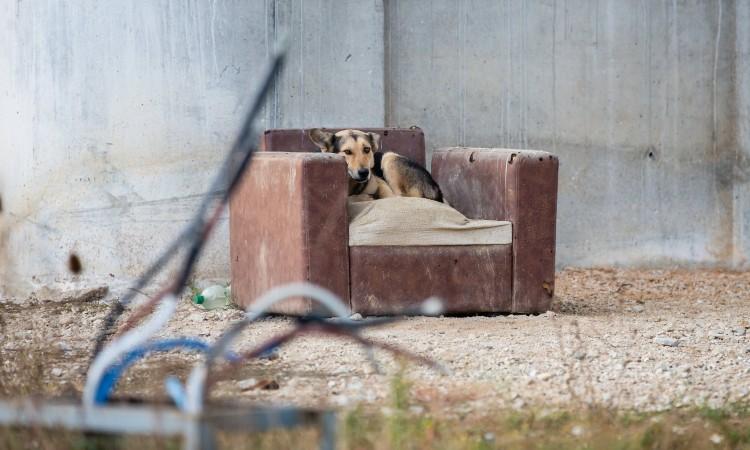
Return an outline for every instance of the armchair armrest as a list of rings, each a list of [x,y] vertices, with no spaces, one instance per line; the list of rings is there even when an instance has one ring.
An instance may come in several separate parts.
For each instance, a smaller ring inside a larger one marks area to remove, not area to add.
[[[310,281],[328,289],[349,303],[349,289],[347,197],[347,184],[346,165],[343,159],[335,155],[315,153],[258,152],[254,157],[240,184],[230,200],[230,249],[233,298],[237,304],[246,307],[267,290],[280,284],[297,281]],[[275,311],[293,314],[305,314],[312,311],[312,303],[307,299],[291,299],[280,304]]]
[[[558,158],[544,151],[468,148],[437,149],[432,158],[432,173],[449,203],[469,218],[497,220],[506,220],[513,223],[513,294],[512,311],[525,313],[546,311],[554,294],[556,208],[557,204]]]

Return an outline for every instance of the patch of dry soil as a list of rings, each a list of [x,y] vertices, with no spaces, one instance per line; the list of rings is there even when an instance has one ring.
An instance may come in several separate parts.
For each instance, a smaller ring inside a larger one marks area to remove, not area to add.
[[[368,336],[441,361],[452,372],[447,376],[409,362],[405,366],[415,402],[437,414],[479,415],[497,408],[553,407],[592,403],[609,407],[651,410],[694,405],[722,406],[750,398],[750,273],[692,271],[568,270],[557,274],[557,295],[552,311],[536,316],[416,317],[368,332]],[[380,405],[388,398],[389,383],[402,365],[384,352],[376,352],[382,373],[375,373],[361,347],[339,338],[306,335],[282,349],[277,359],[248,362],[229,380],[217,383],[212,398],[244,399],[263,403],[288,403],[312,406],[350,406],[361,403]],[[0,396],[12,396],[39,393],[46,395],[80,394],[93,337],[108,307],[96,302],[38,303],[0,304]],[[184,377],[199,357],[177,353],[156,355],[134,366],[120,384],[117,394],[164,399],[163,376],[170,373]],[[238,309],[204,312],[184,301],[162,336],[199,336],[211,341],[243,314]],[[292,326],[289,319],[277,317],[263,320],[244,333],[237,349],[246,349]],[[255,382],[278,382],[278,389],[246,389]]]

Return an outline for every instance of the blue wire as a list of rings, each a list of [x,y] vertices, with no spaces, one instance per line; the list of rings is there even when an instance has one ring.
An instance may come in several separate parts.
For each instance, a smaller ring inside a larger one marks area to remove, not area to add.
[[[200,340],[192,338],[173,338],[147,343],[134,349],[124,355],[118,362],[111,365],[105,372],[102,377],[96,393],[95,400],[95,404],[103,404],[107,402],[110,394],[116,385],[119,379],[126,370],[141,358],[153,352],[164,352],[179,348],[201,352],[205,352],[209,350],[210,346],[206,343]],[[237,355],[233,353],[227,353],[226,358],[231,361],[237,359]]]

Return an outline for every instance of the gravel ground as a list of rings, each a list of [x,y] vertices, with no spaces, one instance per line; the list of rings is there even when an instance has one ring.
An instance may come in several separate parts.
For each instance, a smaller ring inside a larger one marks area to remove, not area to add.
[[[236,372],[233,379],[217,383],[212,397],[315,406],[387,405],[391,381],[403,366],[406,379],[412,383],[413,409],[461,416],[485,414],[497,408],[552,408],[591,404],[636,410],[657,410],[691,405],[719,407],[750,400],[750,273],[682,271],[568,270],[557,273],[557,295],[551,311],[537,316],[415,317],[366,333],[371,338],[397,345],[441,362],[451,371],[447,376],[410,362],[402,363],[384,353],[376,352],[380,374],[369,363],[362,348],[339,338],[306,336],[283,348],[277,358],[249,363]],[[36,302],[21,304],[0,304],[0,361],[0,396],[40,393],[48,395],[80,394],[91,340],[108,307],[95,301]],[[155,355],[132,368],[119,387],[118,394],[163,398],[163,376],[170,372],[184,377],[198,357],[180,354]],[[211,341],[243,314],[238,309],[204,312],[185,301],[163,335],[200,336]],[[238,347],[244,350],[291,326],[288,318],[267,318],[245,332]],[[272,389],[252,388],[260,383]]]

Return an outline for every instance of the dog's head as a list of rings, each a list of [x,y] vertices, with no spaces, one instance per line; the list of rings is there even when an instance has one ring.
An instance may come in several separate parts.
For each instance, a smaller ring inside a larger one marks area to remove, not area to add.
[[[336,133],[329,132],[319,129],[311,129],[308,134],[311,140],[320,148],[322,152],[342,154],[345,158],[347,164],[349,177],[358,182],[365,182],[369,180],[375,163],[374,153],[380,149],[380,138],[378,134],[349,129],[340,131]]]

